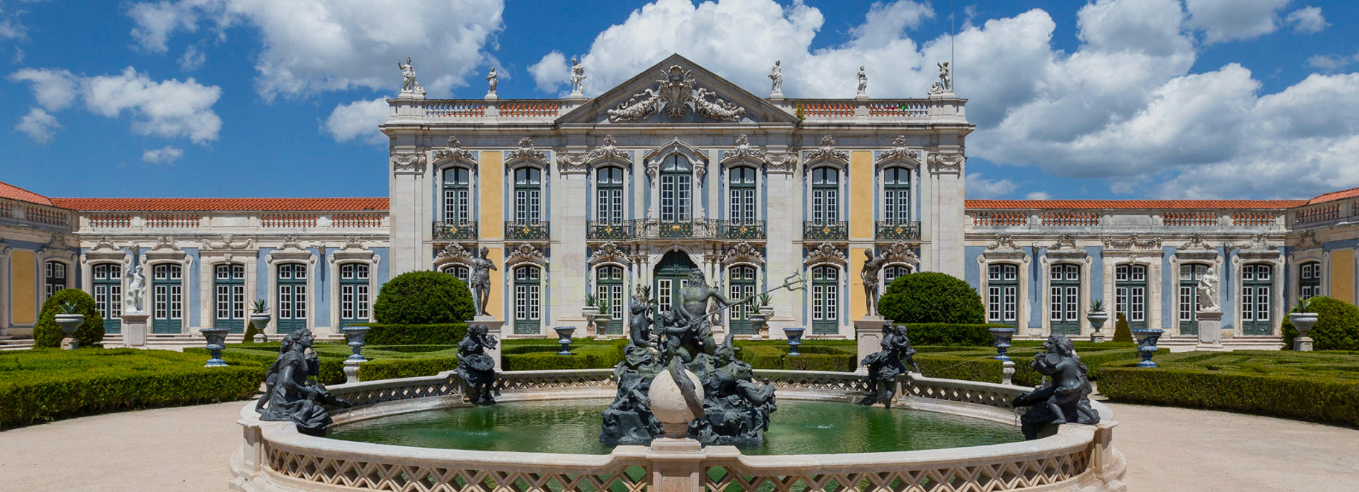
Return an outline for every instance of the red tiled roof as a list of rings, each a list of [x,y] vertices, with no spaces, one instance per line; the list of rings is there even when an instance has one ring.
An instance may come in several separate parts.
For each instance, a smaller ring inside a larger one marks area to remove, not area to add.
[[[44,205],[53,206],[52,200],[47,197],[7,183],[0,182],[0,198],[5,198]]]
[[[966,209],[1090,209],[1094,210],[1113,209],[1278,209],[1292,208],[1309,203],[1304,200],[965,200]]]
[[[1351,189],[1332,192],[1319,195],[1306,202],[1307,205],[1315,204],[1339,200],[1350,198],[1359,197],[1359,188],[1351,188]]]
[[[50,202],[60,207],[83,211],[285,211],[362,211],[366,210],[387,211],[390,203],[387,198],[52,198]]]

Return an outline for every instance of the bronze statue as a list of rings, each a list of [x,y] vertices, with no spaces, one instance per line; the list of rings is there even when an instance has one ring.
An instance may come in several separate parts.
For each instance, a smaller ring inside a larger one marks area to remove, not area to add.
[[[489,298],[491,286],[489,276],[489,271],[497,269],[493,262],[486,258],[490,250],[484,246],[478,249],[477,254],[473,262],[473,270],[470,276],[469,283],[474,294],[477,316],[490,316],[486,309]]]
[[[917,374],[921,371],[912,356],[917,352],[911,347],[906,327],[902,325],[888,325],[883,327],[883,336],[880,344],[883,350],[866,356],[860,364],[868,367],[867,381],[869,385],[868,393],[859,403],[863,405],[872,405],[876,403],[882,403],[889,408],[896,392],[896,377],[913,369]]]
[[[654,308],[648,299],[649,290],[644,286],[638,288],[637,294],[630,299],[629,309],[632,315],[630,326],[629,337],[631,345],[642,347],[650,347],[656,344],[651,328],[653,321],[651,314]]]
[[[750,300],[731,301],[716,288],[707,285],[704,274],[701,270],[695,269],[690,271],[687,286],[677,290],[677,298],[667,318],[664,331],[667,337],[666,351],[668,356],[678,354],[687,365],[700,353],[712,356],[716,347],[711,328],[711,313],[708,309],[710,299],[715,299],[722,309]]]
[[[1044,428],[1071,422],[1082,424],[1095,424],[1100,422],[1100,415],[1091,408],[1088,397],[1092,390],[1088,377],[1088,368],[1082,364],[1074,349],[1074,343],[1065,336],[1053,335],[1043,345],[1045,352],[1036,354],[1031,366],[1039,373],[1051,377],[1049,381],[1029,392],[1019,395],[1014,401],[1014,406],[1031,406],[1021,419],[1023,432],[1027,440],[1037,439]]]
[[[494,349],[498,343],[497,337],[488,334],[487,325],[473,324],[468,327],[467,333],[458,346],[459,363],[454,372],[464,382],[468,401],[476,405],[489,405],[496,404],[493,396],[496,378],[495,367],[495,360],[484,351],[489,348]]]
[[[324,437],[327,429],[333,422],[325,405],[347,408],[350,404],[333,396],[320,383],[308,378],[317,374],[319,370],[319,360],[314,352],[307,353],[313,342],[313,336],[308,329],[303,328],[292,332],[283,339],[279,356],[268,370],[265,380],[266,392],[258,401],[256,407],[262,421],[293,421],[300,433]]]
[[[869,248],[865,250],[866,259],[861,272],[861,277],[865,294],[866,307],[868,316],[876,316],[878,313],[878,295],[880,278],[879,274],[884,265],[886,258],[882,256],[875,256],[873,249]]]
[[[601,442],[616,445],[648,445],[654,437],[662,434],[662,426],[650,411],[649,392],[652,381],[662,368],[656,357],[656,352],[651,347],[629,344],[626,349],[625,360],[615,367],[614,377],[618,384],[615,401],[603,412],[603,428],[600,438]]]
[[[738,359],[731,341],[733,337],[729,336],[715,350],[710,367],[702,367],[699,376],[704,388],[703,417],[691,425],[690,436],[706,444],[749,446],[756,446],[763,442],[763,432],[768,429],[769,416],[777,409],[775,401],[775,386],[768,381],[761,383],[754,381],[752,366]]]

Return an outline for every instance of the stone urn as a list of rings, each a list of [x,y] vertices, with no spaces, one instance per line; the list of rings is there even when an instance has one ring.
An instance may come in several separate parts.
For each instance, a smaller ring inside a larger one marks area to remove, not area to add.
[[[1110,317],[1108,313],[1103,311],[1092,311],[1087,314],[1087,320],[1091,323],[1092,331],[1090,337],[1090,341],[1094,343],[1101,343],[1105,341],[1102,332],[1103,325],[1107,322]]]
[[[762,313],[758,311],[755,311],[748,314],[748,319],[755,334],[750,338],[753,340],[759,340],[763,339],[766,332],[767,317]]]
[[[249,317],[250,322],[253,324],[257,331],[254,340],[248,340],[244,342],[267,343],[267,333],[266,335],[267,326],[271,320],[271,315],[267,312],[252,312]]]
[[[680,369],[692,383],[694,401],[687,401],[679,385],[672,375],[670,369],[664,369],[656,376],[649,390],[648,397],[653,415],[662,423],[665,437],[674,439],[685,438],[691,421],[704,416],[702,406],[704,395],[702,384],[694,373],[686,369]]]
[[[765,305],[760,307],[758,311],[764,318],[764,322],[761,326],[760,334],[765,337],[769,336],[768,330],[769,330],[768,320],[772,318],[774,311],[773,306]]]
[[[1287,315],[1292,326],[1297,330],[1299,334],[1294,341],[1294,350],[1299,351],[1312,351],[1313,340],[1307,336],[1308,331],[1318,322],[1319,317],[1318,313],[1312,312],[1294,312]]]
[[[799,348],[802,343],[801,340],[805,332],[805,328],[801,327],[792,327],[783,329],[787,339],[787,344],[790,350],[788,354],[790,356],[800,356]]]
[[[79,342],[75,338],[75,333],[84,321],[84,314],[79,313],[61,314],[54,314],[54,319],[65,335],[64,339],[61,342],[61,347],[68,350],[78,348]]]
[[[557,333],[558,339],[557,343],[559,344],[561,350],[556,355],[569,356],[574,355],[571,351],[571,337],[576,328],[572,326],[558,326],[553,329]]]
[[[366,334],[369,330],[369,326],[347,326],[342,329],[347,339],[347,344],[351,347],[352,353],[348,360],[362,362],[368,360],[361,355],[362,348],[365,344],[365,338]]]
[[[1156,363],[1152,361],[1152,357],[1158,350],[1157,344],[1164,331],[1159,329],[1135,329],[1131,332],[1138,342],[1138,351],[1143,360],[1136,365],[1140,368],[1153,368],[1158,367]]]
[[[204,367],[226,367],[227,365],[221,357],[221,353],[225,346],[226,337],[229,332],[229,328],[204,328],[199,331],[205,336],[207,342],[205,347],[211,352],[211,357]]]
[[[1012,338],[1016,332],[1016,328],[991,328],[989,330],[995,340],[994,345],[997,351],[997,355],[993,359],[1004,361],[1010,361],[1007,352],[1011,345]]]

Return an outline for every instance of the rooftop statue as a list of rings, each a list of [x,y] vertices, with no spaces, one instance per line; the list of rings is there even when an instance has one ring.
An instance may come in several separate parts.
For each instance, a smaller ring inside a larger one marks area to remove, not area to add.
[[[316,376],[319,371],[319,361],[316,354],[307,350],[312,346],[313,336],[308,329],[303,328],[292,332],[283,339],[279,356],[268,370],[265,380],[265,394],[258,401],[256,407],[262,421],[293,421],[300,433],[324,437],[327,429],[333,422],[324,405],[348,408],[350,404],[331,395],[321,383],[308,378]]]
[[[876,403],[882,403],[889,408],[895,395],[896,385],[896,377],[909,371],[920,372],[918,365],[914,362],[913,355],[917,352],[911,346],[906,327],[900,324],[883,326],[883,338],[880,343],[882,350],[864,358],[860,365],[868,367],[867,381],[869,386],[868,394],[860,401],[860,405],[872,405]]]
[[[781,88],[783,81],[783,74],[780,65],[781,61],[776,61],[768,77],[772,80],[771,96],[781,96],[782,94]]]
[[[493,262],[486,258],[490,250],[484,246],[477,250],[477,253],[472,263],[473,270],[468,281],[473,292],[477,316],[490,316],[486,309],[490,293],[489,271],[497,269]]]
[[[496,95],[497,91],[498,77],[495,67],[491,67],[488,75],[486,79],[488,82],[488,95],[492,96]]]
[[[861,66],[857,75],[858,79],[857,94],[860,95],[866,95],[867,81],[867,77],[865,67]]]
[[[407,57],[404,63],[398,61],[398,66],[402,72],[403,82],[401,93],[425,94],[424,89],[420,86],[416,80],[416,74],[410,57]]]
[[[950,73],[949,62],[941,62],[937,64],[939,68],[939,73],[938,75],[940,80],[932,85],[930,90],[930,94],[937,94],[950,93],[953,91]]]
[[[584,72],[583,66],[579,63],[578,59],[573,57],[570,79],[572,86],[572,95],[578,95],[583,94],[583,82],[587,77]]]
[[[1082,364],[1074,349],[1074,343],[1065,336],[1053,335],[1043,345],[1045,352],[1036,354],[1031,366],[1038,372],[1052,378],[1032,391],[1021,394],[1014,401],[1014,407],[1027,406],[1032,407],[1021,417],[1022,429],[1026,439],[1037,439],[1041,431],[1049,425],[1058,425],[1072,422],[1082,424],[1097,424],[1100,420],[1099,414],[1091,408],[1088,398],[1092,391],[1088,378],[1088,368]]]
[[[487,325],[474,324],[468,326],[468,331],[458,345],[458,353],[459,363],[454,372],[465,384],[466,396],[471,403],[478,405],[494,405],[494,384],[496,379],[495,360],[484,351],[489,348],[495,348],[498,343],[497,338],[489,334]]]

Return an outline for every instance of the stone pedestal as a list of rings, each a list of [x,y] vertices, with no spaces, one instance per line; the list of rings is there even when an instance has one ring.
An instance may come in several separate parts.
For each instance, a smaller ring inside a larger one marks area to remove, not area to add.
[[[1308,352],[1313,351],[1313,340],[1309,337],[1301,336],[1294,339],[1294,350],[1300,352]]]
[[[359,369],[359,365],[364,361],[348,359],[343,362],[343,367],[342,371],[346,377],[346,384],[351,384],[360,382],[358,375]]]
[[[1198,324],[1198,343],[1195,350],[1200,351],[1224,351],[1227,349],[1222,344],[1222,329],[1221,320],[1224,314],[1219,311],[1200,311],[1196,313]]]
[[[488,335],[493,336],[498,340],[503,340],[503,329],[505,322],[496,319],[492,316],[477,316],[468,324],[480,324],[486,326]],[[484,351],[495,361],[495,371],[502,371],[501,344],[497,343],[496,348],[488,348]]]
[[[702,461],[705,457],[701,444],[696,440],[685,438],[679,439],[659,438],[652,441],[647,459],[651,461],[653,476],[653,481],[649,490],[656,492],[698,492],[703,490]]]
[[[145,313],[136,313],[124,312],[121,316],[121,328],[123,335],[123,342],[125,347],[136,348],[145,348],[147,344],[148,322],[149,314]]]
[[[878,352],[882,349],[881,344],[883,337],[883,328],[892,322],[880,316],[868,316],[854,322],[857,344],[856,371],[867,371],[860,364],[865,357]]]

